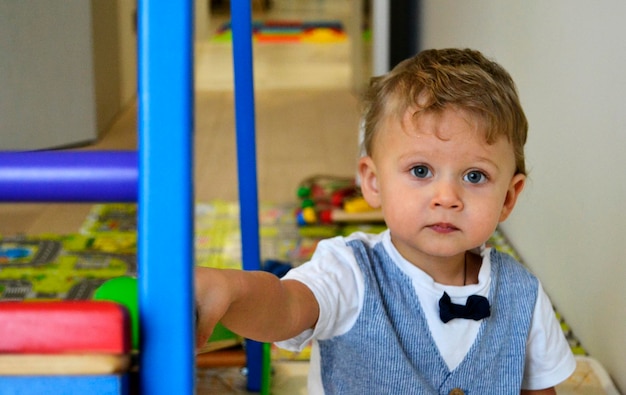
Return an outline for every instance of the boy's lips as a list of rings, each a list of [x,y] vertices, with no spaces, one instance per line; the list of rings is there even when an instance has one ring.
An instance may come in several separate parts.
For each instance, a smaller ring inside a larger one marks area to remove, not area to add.
[[[428,226],[428,228],[438,233],[444,233],[442,234],[449,233],[460,230],[457,227],[449,223],[436,223]]]

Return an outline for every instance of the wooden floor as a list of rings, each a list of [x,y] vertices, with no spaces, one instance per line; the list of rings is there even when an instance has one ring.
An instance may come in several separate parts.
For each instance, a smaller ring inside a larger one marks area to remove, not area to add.
[[[358,141],[359,101],[351,80],[350,40],[333,44],[254,44],[259,197],[261,201],[286,202],[294,200],[299,180],[315,174],[354,175]],[[196,44],[195,109],[195,193],[197,201],[216,199],[237,200],[237,190],[232,75],[232,46],[227,43],[214,43],[208,38]],[[77,231],[91,206],[90,204],[2,204],[0,208],[0,235],[56,233],[68,233]],[[350,24],[350,1],[303,1],[275,0],[271,11],[255,14],[254,18],[300,20],[338,20]],[[81,149],[96,150],[124,150],[137,148],[137,104],[132,104],[96,144]],[[215,12],[208,30],[213,31],[229,16]]]

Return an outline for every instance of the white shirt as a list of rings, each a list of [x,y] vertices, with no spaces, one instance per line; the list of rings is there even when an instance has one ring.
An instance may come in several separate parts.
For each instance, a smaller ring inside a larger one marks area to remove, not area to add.
[[[317,299],[320,309],[319,318],[315,328],[304,332],[296,337],[276,344],[280,347],[295,351],[301,350],[313,340],[309,378],[309,394],[323,394],[317,340],[325,340],[344,334],[352,328],[362,308],[364,299],[364,282],[362,273],[350,247],[345,244],[349,241],[356,239],[362,240],[372,246],[381,243],[391,258],[404,273],[411,278],[417,296],[424,311],[431,334],[444,360],[451,371],[461,363],[476,338],[481,322],[472,320],[456,319],[445,324],[440,320],[438,302],[445,290],[456,304],[464,304],[470,295],[488,296],[491,280],[490,248],[482,248],[479,252],[483,259],[478,278],[478,284],[463,286],[453,286],[436,283],[429,275],[403,258],[394,246],[388,231],[375,235],[358,232],[346,238],[338,237],[320,242],[311,260],[303,265],[290,271],[284,278],[300,281],[309,287]],[[526,362],[522,389],[541,389],[551,387],[565,380],[574,371],[576,363],[555,315],[550,301],[540,284],[527,343]]]

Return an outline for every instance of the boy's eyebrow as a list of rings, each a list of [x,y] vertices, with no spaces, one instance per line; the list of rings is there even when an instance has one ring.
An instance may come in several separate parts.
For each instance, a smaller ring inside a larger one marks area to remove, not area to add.
[[[495,161],[485,156],[477,156],[477,157],[473,159],[473,161],[480,162],[485,162],[499,169],[500,166],[498,165],[497,161]]]

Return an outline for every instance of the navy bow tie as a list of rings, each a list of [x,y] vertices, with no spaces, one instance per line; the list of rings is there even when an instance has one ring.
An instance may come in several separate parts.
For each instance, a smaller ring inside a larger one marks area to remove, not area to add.
[[[446,323],[455,318],[472,319],[477,321],[490,316],[490,306],[489,301],[484,296],[474,295],[469,296],[465,305],[453,304],[449,295],[445,291],[439,302],[441,320]]]

